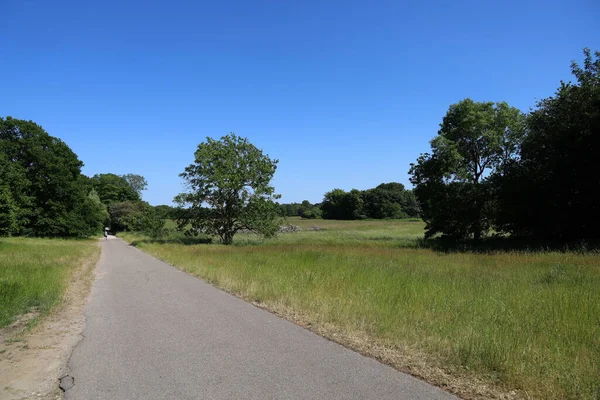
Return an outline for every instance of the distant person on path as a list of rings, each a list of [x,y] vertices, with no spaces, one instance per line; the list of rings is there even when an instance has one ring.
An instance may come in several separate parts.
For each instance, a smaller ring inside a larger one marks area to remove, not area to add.
[[[106,228],[104,230],[104,234],[105,240],[107,240],[108,232]]]

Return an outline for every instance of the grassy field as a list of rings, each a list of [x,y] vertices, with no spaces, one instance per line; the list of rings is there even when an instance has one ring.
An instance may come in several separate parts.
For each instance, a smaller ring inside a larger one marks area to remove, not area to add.
[[[423,222],[414,221],[305,221],[293,219],[290,223],[306,228],[318,226],[326,230],[283,234],[274,239],[262,240],[250,235],[236,236],[236,245],[199,244],[191,245],[169,240],[158,242],[130,234],[122,236],[143,250],[229,291],[289,318],[297,320],[316,331],[442,385],[446,384],[467,397],[485,396],[515,390],[517,397],[548,399],[600,399],[600,257],[599,253],[553,252],[442,252],[422,247]],[[381,356],[380,347],[388,349],[399,356]],[[436,370],[448,375],[454,383],[443,382]]]
[[[94,240],[84,240],[35,239],[30,238],[2,238],[0,244],[0,328],[10,324],[21,315],[29,313],[39,316],[46,314],[61,301],[69,280],[74,268],[82,264],[86,258],[99,255],[100,249]]]

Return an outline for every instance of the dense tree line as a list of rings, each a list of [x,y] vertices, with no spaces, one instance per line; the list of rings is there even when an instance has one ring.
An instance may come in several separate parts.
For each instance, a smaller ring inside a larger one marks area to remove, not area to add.
[[[312,204],[307,200],[305,200],[300,203],[289,203],[279,204],[279,214],[283,217],[299,216],[306,219],[312,219],[321,218],[322,213],[320,204]]]
[[[83,164],[69,147],[59,139],[51,136],[40,126],[31,121],[8,118],[0,118],[0,235],[69,236],[88,236],[100,230],[107,215],[106,207],[101,203],[97,194],[89,184],[88,179],[80,173]]]
[[[419,205],[412,191],[405,189],[404,185],[394,182],[389,183],[383,183],[374,188],[362,191],[354,189],[348,192],[341,189],[335,189],[325,194],[321,204],[322,216],[325,219],[353,220],[370,218],[375,219],[388,219],[412,217],[418,217],[420,213]]]
[[[471,238],[476,240],[490,233],[564,241],[568,240],[599,238],[600,208],[594,196],[600,190],[600,159],[597,155],[600,150],[600,53],[593,54],[586,48],[583,67],[572,62],[571,70],[576,79],[575,83],[561,83],[555,95],[538,102],[536,108],[527,115],[505,103],[477,102],[467,99],[451,106],[443,120],[438,134],[431,142],[431,152],[422,154],[409,170],[426,224],[426,237],[441,235],[460,239]]]
[[[102,203],[106,205],[109,217],[105,222],[112,232],[127,231],[136,231],[145,232],[154,236],[162,233],[165,216],[154,207],[142,200],[141,192],[147,188],[147,182],[143,176],[135,174],[118,175],[110,173],[97,174],[90,178],[90,183],[98,195]]]
[[[361,191],[356,189],[347,192],[341,189],[334,189],[324,195],[323,203],[313,204],[306,200],[301,203],[280,204],[280,215],[285,216],[298,216],[309,219],[319,218],[345,220],[368,219],[390,219],[412,217],[419,217],[420,211],[419,204],[413,192],[405,189],[404,185],[394,182],[381,184],[375,188]]]
[[[61,140],[48,134],[42,127],[33,122],[6,117],[0,119],[0,236],[15,235],[54,237],[87,237],[98,233],[107,225],[113,230],[134,230],[161,231],[162,222],[152,207],[141,200],[141,193],[148,184],[141,175],[129,174],[121,176],[113,174],[99,174],[89,178],[81,173],[82,163],[74,152]]]
[[[177,219],[178,215],[178,209],[175,207],[168,205],[156,205],[158,206],[154,206],[154,210],[159,217],[163,219]]]

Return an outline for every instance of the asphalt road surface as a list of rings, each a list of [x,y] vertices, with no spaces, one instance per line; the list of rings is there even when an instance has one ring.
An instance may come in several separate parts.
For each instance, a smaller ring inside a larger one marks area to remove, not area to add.
[[[457,399],[450,394],[332,342],[221,291],[142,252],[111,236],[109,241],[103,241],[103,249],[86,314],[86,326],[83,339],[76,347],[69,362],[70,375],[74,377],[74,386],[65,392],[66,399],[368,399]]]

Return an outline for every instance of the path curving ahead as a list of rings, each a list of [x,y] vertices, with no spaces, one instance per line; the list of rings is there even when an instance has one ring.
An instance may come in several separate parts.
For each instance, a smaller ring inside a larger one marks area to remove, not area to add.
[[[118,239],[105,240],[86,314],[87,321],[83,339],[76,347],[69,362],[70,375],[74,377],[74,386],[65,393],[67,399],[352,399],[457,399],[439,389],[327,340],[217,289],[148,255]]]

